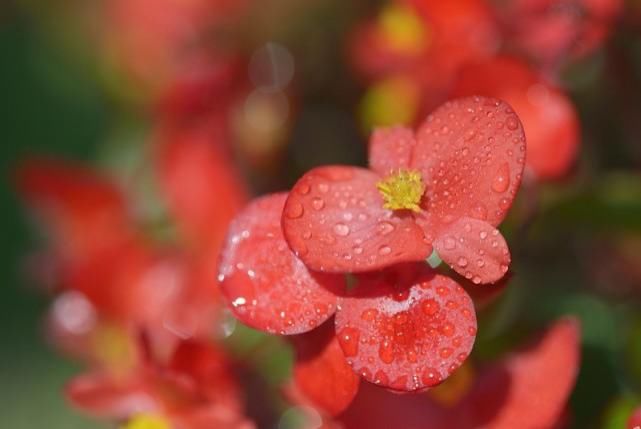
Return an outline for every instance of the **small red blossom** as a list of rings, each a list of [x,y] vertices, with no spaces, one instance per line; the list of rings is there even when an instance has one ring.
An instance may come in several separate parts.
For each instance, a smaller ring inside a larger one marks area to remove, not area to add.
[[[434,95],[442,94],[460,66],[469,61],[477,61],[493,55],[498,46],[498,31],[488,4],[482,0],[452,0],[448,1],[428,0],[396,0],[381,10],[377,18],[364,23],[355,32],[351,46],[351,56],[358,72],[369,80],[377,80],[393,76],[403,76],[410,77],[418,83],[423,93],[431,95],[426,99],[427,110],[435,107],[434,101],[439,104],[442,99]]]
[[[168,360],[164,361],[150,356],[140,360],[137,366],[127,373],[116,375],[105,372],[90,373],[76,377],[68,384],[66,393],[73,405],[92,416],[111,419],[125,423],[124,428],[136,428],[144,422],[154,422],[158,428],[194,429],[218,428],[249,429],[255,426],[243,416],[242,402],[231,365],[224,353],[213,344],[190,340],[181,342]]]
[[[454,97],[468,96],[476,94],[499,98],[509,103],[522,121],[527,138],[527,154],[526,167],[540,180],[553,180],[564,176],[571,168],[575,160],[580,145],[580,132],[579,119],[572,102],[562,90],[548,83],[540,77],[524,62],[514,58],[502,56],[481,63],[471,64],[463,68],[451,92]]]
[[[358,276],[354,290],[345,291],[344,276],[310,271],[287,246],[279,223],[286,194],[276,194],[256,199],[233,222],[222,257],[220,281],[229,305],[240,320],[258,329],[284,335],[306,332],[316,328],[336,313],[336,330],[339,344],[347,364],[368,381],[399,391],[415,391],[435,386],[448,377],[469,356],[476,333],[476,319],[472,302],[466,292],[451,279],[436,274],[424,264],[407,264]],[[313,365],[323,366],[331,372],[342,369],[334,366],[335,346],[331,346]],[[322,389],[311,393],[312,398],[319,397],[323,408],[335,411],[345,403],[324,402]]]
[[[510,256],[505,240],[496,228],[505,216],[519,187],[525,162],[525,138],[519,118],[506,103],[492,98],[472,97],[448,102],[431,114],[415,133],[405,128],[378,129],[372,136],[369,156],[370,170],[345,166],[331,166],[315,168],[307,173],[294,185],[285,205],[282,222],[284,236],[293,251],[310,269],[328,272],[361,272],[383,268],[399,262],[418,261],[428,258],[434,246],[442,259],[458,272],[475,283],[494,283],[508,271]]]
[[[622,11],[624,2],[620,0],[519,0],[506,3],[505,7],[496,10],[501,19],[504,35],[507,43],[539,63],[544,70],[554,72],[568,59],[577,59],[591,53],[604,43]]]
[[[104,49],[109,56],[109,60],[123,70],[134,83],[152,91],[161,88],[178,72],[194,58],[201,57],[205,51],[209,55],[213,54],[209,48],[206,37],[207,33],[230,25],[246,8],[246,2],[242,0],[218,0],[214,1],[198,0],[183,1],[179,0],[107,0],[103,6],[99,37]]]

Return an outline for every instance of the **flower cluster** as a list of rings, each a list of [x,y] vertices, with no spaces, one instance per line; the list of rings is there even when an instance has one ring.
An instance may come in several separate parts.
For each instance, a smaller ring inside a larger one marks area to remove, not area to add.
[[[353,33],[352,46],[354,68],[370,82],[370,88],[363,99],[361,112],[365,126],[402,123],[411,124],[421,120],[423,115],[448,98],[470,95],[483,95],[503,99],[513,107],[523,122],[528,139],[528,171],[538,180],[554,180],[565,176],[572,167],[580,140],[577,113],[560,82],[559,73],[568,61],[575,62],[602,45],[621,12],[622,5],[619,0],[592,1],[572,0],[517,0],[499,8],[489,0],[457,0],[445,2],[426,0],[395,0],[381,10],[377,17],[364,23]]]

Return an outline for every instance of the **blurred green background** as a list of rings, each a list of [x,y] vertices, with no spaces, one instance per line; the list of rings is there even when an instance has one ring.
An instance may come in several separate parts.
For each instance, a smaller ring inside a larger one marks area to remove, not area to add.
[[[0,426],[13,429],[56,428],[65,429],[94,428],[101,426],[83,418],[67,407],[60,391],[65,382],[77,369],[72,362],[59,356],[43,341],[42,320],[46,307],[46,299],[29,285],[23,269],[25,252],[34,249],[33,242],[34,235],[11,186],[11,170],[17,160],[28,154],[43,153],[78,159],[89,159],[95,153],[97,144],[105,132],[109,121],[108,109],[95,83],[55,50],[49,49],[27,19],[0,5],[0,170],[3,180],[0,180],[1,245],[0,270],[3,288],[0,300]]]

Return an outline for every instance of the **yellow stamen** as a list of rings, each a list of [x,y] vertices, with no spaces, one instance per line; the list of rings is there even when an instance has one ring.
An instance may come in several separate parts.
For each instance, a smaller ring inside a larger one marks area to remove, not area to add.
[[[171,426],[167,419],[161,416],[153,414],[139,414],[130,419],[121,429],[171,429]]]
[[[421,209],[419,204],[424,193],[425,189],[420,172],[413,170],[400,170],[396,173],[391,174],[376,184],[384,199],[384,208],[392,210],[411,210],[418,213]]]
[[[410,8],[394,4],[387,7],[382,10],[379,16],[379,24],[383,34],[386,39],[393,48],[407,54],[419,54],[428,46],[430,39],[429,29],[424,23],[422,19]]]

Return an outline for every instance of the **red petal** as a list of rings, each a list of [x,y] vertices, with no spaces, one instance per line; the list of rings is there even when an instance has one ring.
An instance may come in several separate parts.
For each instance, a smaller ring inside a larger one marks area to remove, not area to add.
[[[229,362],[226,355],[211,342],[188,340],[180,343],[171,358],[169,368],[177,373],[187,375],[193,379],[199,387],[200,392],[207,396],[210,401],[222,404],[231,409],[238,410],[242,409],[239,397],[239,390]]]
[[[51,160],[36,159],[23,163],[17,171],[16,180],[20,192],[50,230],[55,241],[54,246],[68,255],[86,257],[88,254],[121,242],[130,229],[130,220],[128,208],[121,190],[107,179],[94,172],[79,166]]]
[[[297,182],[287,200],[283,214],[283,230],[287,241],[292,249],[310,269],[332,272],[358,272],[372,270],[400,262],[424,260],[432,251],[431,245],[425,241],[423,233],[411,216],[400,216],[383,208],[383,200],[375,185],[380,177],[365,169],[341,166],[330,166],[312,169]]]
[[[230,222],[233,217],[247,201],[246,191],[231,161],[216,144],[220,143],[215,135],[210,135],[211,130],[206,128],[187,131],[170,131],[160,137],[158,149],[158,166],[160,183],[172,214],[185,238],[191,245],[216,247],[221,245]]]
[[[125,419],[136,413],[155,410],[157,405],[154,399],[141,379],[116,380],[112,375],[94,373],[80,376],[73,379],[66,387],[66,395],[73,405],[94,416],[118,419]]]
[[[461,217],[470,217],[486,221],[497,226],[505,216],[520,185],[525,157],[525,137],[519,119],[507,104],[499,100],[481,97],[460,98],[446,103],[427,118],[417,134],[418,142],[414,151],[411,166],[422,171],[426,185],[426,231],[438,231],[443,225]]]
[[[507,271],[511,260],[510,254],[505,240],[498,230],[486,222],[466,217],[464,217],[441,229],[441,233],[433,244],[442,260],[452,267],[457,272],[476,284],[485,283],[493,283],[502,278]]]
[[[447,277],[436,274],[424,267],[418,276],[407,277],[405,273],[388,272],[362,278],[352,297],[340,299],[336,319],[338,337],[349,364],[366,380],[398,391],[414,391],[432,387],[442,382],[466,360],[473,346],[477,327],[472,301],[463,288]]]
[[[491,429],[511,429],[524,426],[523,422],[527,422],[527,427],[536,428],[552,427],[562,415],[575,381],[579,366],[580,334],[578,323],[574,320],[569,319],[559,322],[547,332],[543,338],[528,348],[507,357],[504,361],[489,368],[480,376],[474,389],[462,405],[461,412],[463,419],[460,427],[481,427]]]
[[[573,105],[566,95],[559,90],[546,83],[524,62],[507,57],[499,57],[494,60],[468,67],[462,71],[458,82],[453,92],[456,96],[481,95],[496,97],[504,100],[512,106],[522,122],[527,138],[527,155],[526,163],[538,177],[545,179],[553,179],[564,175],[570,168],[575,158],[580,141],[578,118]]]
[[[363,383],[357,395],[352,404],[343,414],[337,417],[342,429],[388,429],[392,428],[413,429],[437,429],[452,428],[452,420],[448,411],[438,405],[425,394],[407,395],[398,395],[368,383]]]
[[[335,312],[336,294],[345,288],[343,276],[313,273],[291,252],[282,236],[281,215],[287,194],[281,193],[255,199],[234,221],[230,229],[221,262],[222,289],[232,310],[241,321],[257,329],[288,335],[306,332],[320,325]]]
[[[329,321],[320,327],[303,335],[292,337],[296,355],[293,371],[294,378],[299,389],[312,404],[330,415],[336,415],[343,411],[352,401],[358,391],[360,379],[346,362],[345,357],[335,335],[334,323]]]
[[[369,156],[369,164],[371,169],[382,176],[386,176],[391,172],[409,168],[410,156],[416,141],[412,130],[402,127],[391,127],[389,128],[380,128],[374,131],[370,139]]]

